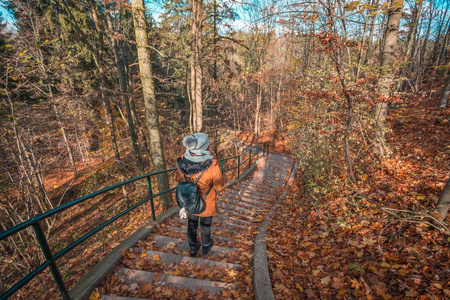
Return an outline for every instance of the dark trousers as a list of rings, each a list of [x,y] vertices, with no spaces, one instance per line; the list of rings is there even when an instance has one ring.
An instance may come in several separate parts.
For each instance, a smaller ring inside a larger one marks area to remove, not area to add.
[[[199,221],[200,219],[200,229],[201,233],[202,245],[207,246],[209,245],[211,238],[211,227],[213,216],[207,217],[200,217],[192,215],[189,215],[188,220],[188,225],[187,232],[188,242],[191,247],[195,246],[197,242],[197,232]]]

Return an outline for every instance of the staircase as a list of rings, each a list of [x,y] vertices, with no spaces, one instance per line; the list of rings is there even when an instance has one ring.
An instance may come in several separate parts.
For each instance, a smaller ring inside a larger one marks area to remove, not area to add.
[[[136,247],[128,249],[122,253],[122,261],[97,289],[101,294],[101,300],[173,299],[254,299],[253,274],[253,251],[254,237],[260,224],[282,192],[293,167],[293,159],[280,155],[271,153],[267,158],[259,163],[256,169],[244,179],[225,189],[218,197],[218,214],[213,218],[212,235],[215,245],[207,256],[203,257],[200,250],[195,258],[189,257],[189,246],[186,239],[187,221],[179,219],[178,214],[173,215],[162,224],[145,240],[139,242]]]

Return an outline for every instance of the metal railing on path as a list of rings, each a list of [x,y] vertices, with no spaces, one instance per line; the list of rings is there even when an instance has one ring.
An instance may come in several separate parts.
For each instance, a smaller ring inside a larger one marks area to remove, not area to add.
[[[56,262],[61,257],[86,240],[121,217],[125,215],[144,204],[150,201],[152,216],[152,220],[156,220],[154,200],[157,197],[175,190],[176,186],[154,194],[151,181],[152,176],[177,170],[177,168],[172,168],[146,174],[112,185],[69,202],[30,219],[18,225],[8,229],[0,233],[0,241],[3,241],[12,236],[32,226],[38,242],[46,261],[24,277],[0,296],[0,300],[7,299],[15,293],[40,273],[49,268],[53,276],[54,281],[57,285],[63,299],[70,299],[67,288],[63,280]],[[99,195],[140,180],[147,180],[148,192],[149,196],[124,210],[112,217],[108,220],[82,236],[63,249],[53,254],[40,223],[48,218],[80,204]],[[243,169],[250,168],[253,163],[261,156],[266,156],[269,152],[269,147],[267,143],[249,146],[238,155],[218,160],[223,174],[237,169],[237,179],[239,179]],[[236,160],[236,165],[224,170],[225,161]]]

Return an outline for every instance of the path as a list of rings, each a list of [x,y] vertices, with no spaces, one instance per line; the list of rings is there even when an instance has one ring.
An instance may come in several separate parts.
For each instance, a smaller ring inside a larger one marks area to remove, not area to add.
[[[144,241],[140,241],[136,247],[123,252],[123,260],[108,277],[98,290],[103,293],[101,300],[162,299],[221,299],[225,298],[254,299],[254,294],[252,282],[253,272],[253,249],[254,237],[261,222],[283,190],[293,165],[293,159],[273,153],[258,164],[257,168],[244,179],[225,189],[218,199],[219,214],[214,217],[213,222],[212,235],[215,245],[206,257],[202,257],[200,250],[195,258],[189,257],[189,249],[186,239],[187,221],[179,219],[177,214],[169,218]]]

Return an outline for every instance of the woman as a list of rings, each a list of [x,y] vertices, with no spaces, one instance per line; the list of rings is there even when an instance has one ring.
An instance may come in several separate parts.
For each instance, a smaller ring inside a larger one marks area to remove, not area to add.
[[[216,190],[219,191],[223,190],[225,185],[221,170],[216,160],[208,149],[209,145],[209,137],[203,133],[196,133],[192,135],[186,136],[183,140],[183,144],[187,149],[182,157],[177,158],[177,164],[178,170],[177,175],[177,179],[180,183],[185,180],[185,176],[190,180],[195,181],[200,174],[201,176],[197,184],[201,197],[205,197],[206,206],[205,210],[201,214],[188,216],[188,221],[187,236],[190,249],[190,254],[193,258],[202,245],[202,254],[207,255],[213,246],[213,241],[211,238],[211,225],[213,217],[217,213],[216,198]],[[200,223],[201,238],[202,242],[197,241],[197,231],[199,221]]]

